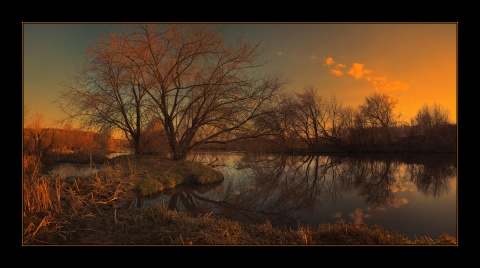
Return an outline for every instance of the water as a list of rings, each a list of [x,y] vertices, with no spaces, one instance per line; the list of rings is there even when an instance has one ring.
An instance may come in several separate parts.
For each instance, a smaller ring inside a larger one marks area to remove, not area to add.
[[[106,156],[108,159],[112,159],[112,158],[124,155],[130,155],[131,153],[130,151],[126,151],[124,152],[113,152],[106,155]]]
[[[412,238],[424,236],[436,238],[445,233],[456,237],[457,223],[457,194],[456,155],[433,155],[400,157],[396,156],[382,157],[304,156],[252,155],[241,153],[218,152],[220,153],[200,153],[190,156],[192,160],[199,161],[210,164],[225,175],[225,179],[222,183],[198,187],[182,186],[151,198],[143,198],[135,201],[135,206],[149,206],[161,204],[170,209],[185,211],[195,214],[211,212],[219,216],[236,220],[261,223],[268,219],[273,225],[297,228],[298,224],[316,226],[322,223],[332,223],[343,222],[357,224],[379,225],[392,232],[397,232]]]
[[[102,170],[102,165],[97,166],[94,164],[83,164],[67,162],[65,163],[60,163],[53,166],[46,167],[43,169],[43,173],[48,176],[52,177],[57,176],[63,177],[67,179],[79,178],[83,178],[88,177],[97,173],[101,168]],[[119,156],[132,154],[130,151],[125,151],[121,152],[113,152],[106,155],[106,158],[111,159]]]
[[[170,209],[185,211],[193,214],[212,213],[218,216],[246,222],[262,223],[268,219],[273,225],[297,228],[299,224],[317,226],[322,223],[332,223],[343,222],[357,224],[379,225],[392,232],[397,232],[412,238],[424,236],[436,238],[445,233],[457,237],[457,193],[456,156],[436,154],[396,156],[344,156],[340,155],[322,156],[285,156],[269,154],[253,155],[240,152],[193,153],[189,158],[212,166],[224,174],[225,178],[223,182],[211,185],[195,186],[183,185],[150,198],[138,198],[131,203],[131,207],[146,207],[160,204]],[[50,170],[49,174],[69,178],[78,178],[90,176],[102,168],[85,164],[62,163]]]
[[[90,176],[95,174],[98,172],[98,168],[94,165],[87,164],[67,163],[61,163],[56,165],[47,171],[47,175],[54,177],[55,176],[59,176],[66,179],[81,178]]]

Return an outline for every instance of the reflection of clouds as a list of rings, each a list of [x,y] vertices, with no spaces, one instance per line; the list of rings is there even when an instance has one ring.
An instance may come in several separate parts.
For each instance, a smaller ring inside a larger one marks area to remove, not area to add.
[[[396,208],[400,208],[399,207],[408,203],[408,199],[404,198],[393,198],[391,201],[391,206]]]
[[[344,221],[342,217],[343,213],[342,212],[338,212],[336,213],[331,217],[335,219],[336,219],[340,222],[343,223]]]
[[[368,207],[364,210],[369,211],[386,211],[386,207],[384,206],[381,206],[377,207],[372,207],[374,208],[370,207]]]
[[[354,212],[350,213],[349,214],[350,218],[353,220],[353,224],[358,225],[358,224],[362,224],[364,223],[363,219],[366,218],[371,218],[371,215],[363,212],[363,210],[359,208],[356,208]]]
[[[415,184],[411,182],[406,182],[402,179],[401,178],[397,178],[396,177],[395,182],[391,187],[391,189],[390,189],[392,193],[401,192],[411,192],[415,191]],[[396,176],[399,177],[399,176],[400,175]]]
[[[413,192],[414,190],[414,188],[410,186],[409,188],[407,185],[393,185],[391,188],[391,192],[393,193],[400,192],[404,192],[408,191],[409,192]]]
[[[368,207],[364,210],[369,211],[386,211],[387,209],[387,207],[391,207],[398,208],[409,203],[408,199],[406,198],[393,198],[389,200],[388,204],[384,206],[372,207]]]

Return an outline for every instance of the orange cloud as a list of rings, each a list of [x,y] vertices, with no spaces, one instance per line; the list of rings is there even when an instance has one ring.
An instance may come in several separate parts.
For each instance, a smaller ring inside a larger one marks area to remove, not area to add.
[[[375,89],[380,90],[392,91],[395,90],[406,90],[410,87],[407,84],[400,81],[387,82],[383,81],[373,81],[373,86],[374,84]]]
[[[333,58],[331,57],[327,57],[325,61],[324,65],[328,66],[333,64],[335,62]]]
[[[343,68],[347,67],[343,64],[340,63],[335,66],[337,68]]]
[[[334,69],[330,71],[331,73],[332,74],[336,76],[342,76],[343,74],[344,73],[340,70]]]
[[[385,83],[387,79],[386,77],[373,77],[373,78],[369,76],[367,76],[364,78],[368,81],[373,82],[381,82]]]
[[[353,63],[352,68],[348,71],[348,75],[349,74],[353,76],[357,79],[361,79],[365,74],[367,74],[371,73],[371,70],[369,70],[363,69],[364,64],[358,63]]]

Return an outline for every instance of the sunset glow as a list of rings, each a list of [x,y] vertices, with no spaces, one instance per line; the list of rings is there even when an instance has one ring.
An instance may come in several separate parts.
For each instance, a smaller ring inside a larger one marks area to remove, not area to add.
[[[322,96],[328,97],[333,94],[346,105],[356,107],[364,102],[366,96],[376,91],[394,96],[399,99],[395,112],[402,114],[401,121],[408,122],[424,104],[432,105],[436,102],[449,110],[451,122],[457,122],[457,23],[437,23],[423,24],[405,23],[401,24],[379,23],[318,23],[284,24],[267,23],[263,24],[241,23],[211,25],[220,29],[227,35],[227,41],[234,41],[241,37],[250,42],[261,42],[267,45],[264,54],[267,64],[262,68],[266,71],[279,73],[287,77],[290,82],[284,89],[288,92],[301,92],[305,86],[314,86]],[[82,64],[86,48],[103,33],[123,29],[123,24],[44,24],[24,23],[24,52],[23,59],[24,81],[23,88],[24,104],[28,106],[31,114],[37,112],[43,115],[45,123],[50,126],[56,126],[55,122],[64,117],[54,102],[67,78],[67,74],[76,72]]]

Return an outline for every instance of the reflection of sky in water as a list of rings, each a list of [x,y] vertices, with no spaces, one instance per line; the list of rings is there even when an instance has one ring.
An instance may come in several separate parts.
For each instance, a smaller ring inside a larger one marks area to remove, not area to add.
[[[62,163],[55,165],[55,167],[48,172],[50,176],[54,176],[58,175],[63,178],[63,177],[68,178],[76,178],[87,177],[96,173],[99,170],[94,166],[90,167],[90,165],[88,164],[83,164],[65,163]]]
[[[212,212],[228,217],[241,220],[262,222],[267,218],[275,225],[286,225],[296,229],[298,223],[315,226],[323,223],[348,222],[356,224],[380,225],[390,231],[397,231],[412,238],[425,235],[436,238],[445,232],[456,237],[456,191],[455,168],[449,164],[415,164],[396,161],[346,159],[335,159],[322,156],[315,158],[290,157],[281,162],[272,155],[267,157],[255,156],[246,156],[242,153],[215,152],[217,153],[197,153],[193,159],[213,166],[225,175],[225,181],[204,191],[178,189],[178,200],[194,200],[193,209],[197,212]],[[144,199],[143,205],[163,204],[167,207],[171,199],[172,193],[159,197]],[[185,210],[185,204],[177,200],[178,209]]]
[[[316,202],[315,207],[308,214],[302,213],[298,218],[315,226],[323,222],[344,222],[357,224],[364,223],[368,224],[369,226],[377,224],[392,232],[396,230],[400,233],[412,238],[424,236],[424,235],[436,238],[445,233],[456,237],[456,181],[452,178],[449,182],[450,188],[449,192],[437,198],[426,196],[416,190],[412,191],[395,192],[394,197],[387,206],[373,207],[366,203],[364,199],[355,191],[348,193],[343,193],[341,199],[336,199],[335,202]]]

